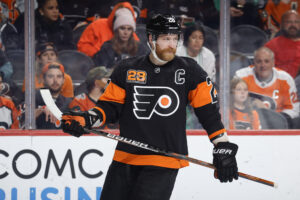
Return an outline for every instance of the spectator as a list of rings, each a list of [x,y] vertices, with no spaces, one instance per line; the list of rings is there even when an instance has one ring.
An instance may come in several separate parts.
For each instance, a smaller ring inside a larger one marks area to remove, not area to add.
[[[273,38],[274,36],[278,31],[282,22],[282,15],[286,12],[290,10],[294,10],[298,12],[300,12],[300,1],[298,0],[268,0],[263,11],[262,12],[261,17],[262,15],[262,20],[264,24],[264,29],[269,32],[271,34],[270,38]]]
[[[85,82],[82,86],[86,88],[86,92],[84,92],[76,96],[69,105],[69,109],[76,110],[87,111],[95,106],[95,105],[97,101],[104,91],[106,85],[111,72],[107,70],[106,67],[102,66],[101,67],[97,67],[90,70],[87,75]]]
[[[205,34],[204,29],[201,25],[197,24],[194,24],[187,27],[184,33],[184,45],[179,47],[177,50],[176,54],[179,56],[183,56],[193,58],[207,73],[211,78],[214,82],[215,81],[215,77],[216,71],[215,62],[216,60],[214,55],[212,51],[211,51],[207,48],[203,46],[205,39]]]
[[[19,129],[18,111],[15,106],[15,105],[9,96],[7,96],[7,95],[9,91],[9,85],[6,83],[2,82],[3,79],[2,79],[4,75],[3,72],[0,72],[0,130],[13,129]]]
[[[35,38],[37,43],[51,42],[55,45],[58,50],[67,49],[75,49],[75,45],[73,42],[73,35],[71,27],[68,23],[61,19],[59,11],[58,4],[57,0],[38,0],[38,8],[35,12]],[[24,13],[16,20],[15,25],[19,34],[19,41],[24,49]]]
[[[291,120],[299,115],[299,102],[297,96],[297,92],[294,80],[288,73],[282,70],[275,68],[274,59],[274,54],[268,47],[262,47],[254,52],[254,66],[249,66],[240,70],[236,71],[236,76],[242,78],[247,83],[249,92],[249,96],[253,98],[253,102],[256,107],[261,107],[271,109],[276,111],[280,113],[286,117],[290,127],[292,126]]]
[[[264,45],[269,48],[274,52],[275,56],[275,66],[287,72],[294,78],[299,74],[300,64],[300,50],[299,52],[300,46],[300,17],[298,13],[294,10],[290,10],[285,13],[282,17],[281,22],[281,29],[282,35],[274,38]]]
[[[260,17],[259,11],[261,6],[259,1],[255,0],[231,0],[230,12],[231,18],[231,26],[233,27],[238,25],[247,24],[259,27],[262,27],[262,21]]]
[[[242,79],[238,78],[234,78],[231,80],[230,91],[231,95],[230,106],[230,119],[229,117],[230,125],[230,129],[241,129],[248,130],[252,129],[256,130],[261,129],[261,127],[258,113],[254,110],[253,109],[252,105],[248,96],[248,88],[247,83]]]
[[[231,0],[230,9],[231,23],[230,21],[231,27],[232,27],[243,24],[247,24],[252,25],[259,27],[263,26],[262,25],[262,21],[260,18],[260,11],[264,4],[261,0]],[[220,15],[219,17],[220,5],[220,0],[215,0],[213,1],[212,1],[215,7],[218,12],[216,14],[215,12],[212,8],[208,11],[209,10],[204,10],[204,14],[206,12],[207,19],[210,21],[206,21],[204,17],[204,24],[210,27],[215,29],[219,29]]]
[[[91,57],[93,57],[101,48],[104,42],[110,40],[113,36],[113,21],[115,17],[115,15],[118,15],[118,9],[123,8],[128,8],[131,12],[134,17],[134,11],[130,3],[128,2],[122,2],[117,4],[116,5],[112,11],[108,18],[102,18],[95,21],[90,24],[83,32],[77,45],[79,51],[80,51]],[[138,38],[134,32],[134,36],[135,40],[138,40]],[[136,21],[135,16],[134,19]]]
[[[18,33],[16,28],[5,15],[0,12],[0,49],[3,49],[1,50],[6,51],[18,49],[20,48],[20,46],[18,42]]]
[[[106,67],[102,66],[101,67],[97,67],[90,70],[87,75],[85,82],[85,83],[80,86],[85,87],[86,91],[83,92],[75,97],[69,105],[69,108],[73,110],[87,111],[93,108],[100,97],[103,93],[107,84],[109,77],[111,73],[111,70],[108,70]],[[108,129],[115,129],[119,128],[119,123],[117,122],[115,123],[109,123],[107,124],[103,127],[101,128]]]
[[[40,88],[44,87],[42,68],[47,64],[58,61],[57,52],[57,51],[53,43],[42,43],[37,45],[36,50],[36,67],[35,86],[36,88]],[[65,96],[66,97],[74,97],[74,92],[72,79],[70,75],[66,73],[64,73],[64,78],[65,80],[61,90],[61,95]],[[25,89],[25,84],[23,84],[23,92]]]
[[[104,43],[101,48],[99,52],[95,54],[94,59],[96,66],[105,66],[108,68],[112,68],[116,62],[120,61],[120,60],[134,56],[142,55],[147,53],[146,48],[142,43],[135,40],[133,35],[136,29],[136,24],[133,16],[130,10],[126,8],[120,8],[116,13],[115,19],[113,23],[113,29],[114,35],[112,39]]]
[[[14,23],[15,21],[18,17],[20,13],[16,6],[16,0],[1,0],[0,3],[0,11],[1,15],[9,21],[9,22]]]
[[[44,80],[44,84],[45,88],[49,89],[51,93],[52,97],[55,101],[56,105],[62,110],[66,110],[68,106],[68,105],[71,101],[71,98],[68,98],[61,95],[61,89],[64,82],[64,68],[61,64],[57,63],[51,63],[44,66],[42,72]],[[60,127],[60,122],[48,109],[45,105],[45,104],[41,96],[40,91],[36,91],[36,125],[38,129],[56,129]]]

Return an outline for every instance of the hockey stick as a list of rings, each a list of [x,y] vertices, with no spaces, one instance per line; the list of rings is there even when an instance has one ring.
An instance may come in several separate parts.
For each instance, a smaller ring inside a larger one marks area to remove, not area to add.
[[[165,155],[166,156],[188,161],[192,163],[196,164],[213,169],[216,169],[213,164],[203,161],[189,157],[184,155],[166,151],[156,147],[131,139],[102,131],[98,130],[92,130],[85,128],[84,127],[84,131],[88,133],[93,133],[111,139],[131,145],[140,148],[146,149],[150,151]],[[62,113],[56,105],[53,100],[49,90],[47,89],[40,89],[41,95],[47,107],[57,119],[61,120],[62,114]],[[271,181],[260,178],[247,174],[240,172],[238,172],[239,177],[240,177],[253,181],[273,187],[277,188],[277,184]]]

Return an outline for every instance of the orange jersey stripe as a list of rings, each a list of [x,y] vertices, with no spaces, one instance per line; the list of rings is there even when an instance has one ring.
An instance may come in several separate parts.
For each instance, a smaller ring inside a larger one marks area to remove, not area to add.
[[[207,82],[203,82],[199,84],[198,85],[195,89],[190,91],[188,95],[188,98],[192,107],[197,108],[206,105],[210,103],[212,103],[211,90],[213,89],[213,85],[212,84],[208,85]],[[214,92],[216,92],[215,90]],[[214,95],[216,95],[215,93]]]
[[[221,134],[226,132],[226,130],[224,129],[220,129],[222,130],[219,130],[209,135],[209,139],[211,139]]]
[[[115,150],[115,152],[113,160],[123,163],[134,165],[149,165],[163,167],[177,169],[185,167],[189,165],[188,161],[178,159],[170,157],[158,155],[140,155],[132,154],[117,150]]]
[[[119,86],[111,82],[110,82],[102,96],[99,99],[99,100],[104,101],[109,101],[118,103],[123,104],[124,104],[126,95],[126,93],[124,89],[119,87]]]

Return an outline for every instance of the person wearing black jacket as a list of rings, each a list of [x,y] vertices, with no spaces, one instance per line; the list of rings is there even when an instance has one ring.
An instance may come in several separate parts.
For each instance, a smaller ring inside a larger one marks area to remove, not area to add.
[[[52,42],[58,50],[67,49],[75,49],[75,45],[73,42],[73,36],[71,26],[65,21],[61,17],[59,12],[57,0],[38,0],[38,7],[35,13],[35,35],[36,43]],[[24,13],[16,20],[15,25],[18,31],[19,37],[19,43],[21,46],[21,48],[24,48]]]

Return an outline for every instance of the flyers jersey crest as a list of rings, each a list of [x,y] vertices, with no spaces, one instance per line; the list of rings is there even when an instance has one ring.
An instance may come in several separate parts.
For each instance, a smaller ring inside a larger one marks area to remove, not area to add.
[[[169,116],[173,114],[178,109],[179,105],[179,99],[178,95],[174,89],[167,87],[142,86],[135,86],[134,89],[134,107],[133,112],[137,119],[150,119],[151,117],[154,113],[161,116]]]

